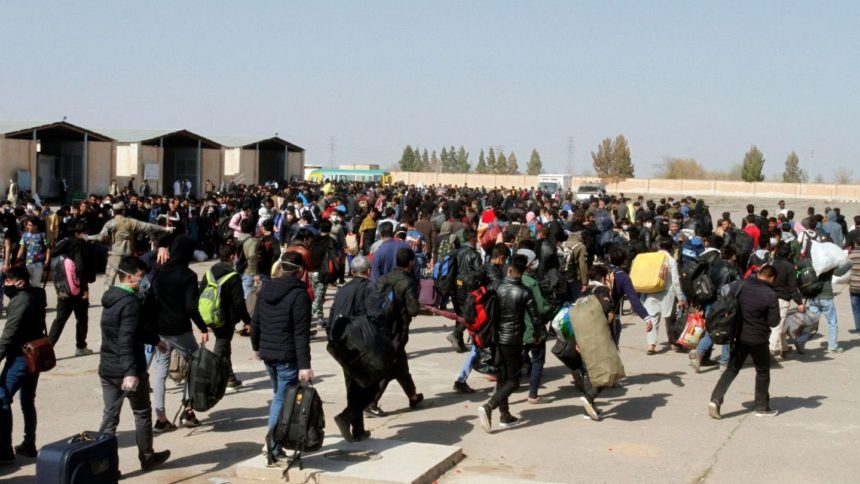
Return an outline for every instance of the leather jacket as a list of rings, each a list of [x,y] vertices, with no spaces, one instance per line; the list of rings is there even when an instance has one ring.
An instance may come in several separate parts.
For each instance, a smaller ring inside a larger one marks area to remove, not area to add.
[[[539,323],[541,320],[533,294],[522,282],[520,278],[505,277],[496,288],[498,309],[497,343],[503,345],[523,345],[523,340],[526,322],[526,311],[531,318],[531,321]],[[540,338],[544,329],[541,323],[533,327],[536,340]]]
[[[475,247],[469,244],[464,244],[456,253],[457,268],[456,287],[456,297],[461,303],[464,302],[468,293],[476,289],[483,281],[484,274],[482,257]]]
[[[542,279],[547,272],[553,268],[559,269],[559,263],[556,247],[549,238],[539,240],[538,255],[539,264],[538,269],[538,279]]]

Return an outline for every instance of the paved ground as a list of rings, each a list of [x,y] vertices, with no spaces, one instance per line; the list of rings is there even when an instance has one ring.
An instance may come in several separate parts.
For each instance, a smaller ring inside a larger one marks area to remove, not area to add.
[[[806,356],[794,356],[772,371],[771,404],[782,412],[776,419],[755,418],[751,412],[754,369],[744,369],[727,395],[722,422],[706,416],[706,403],[719,374],[715,368],[694,375],[688,367],[686,355],[669,351],[646,357],[643,325],[626,316],[621,353],[629,376],[620,388],[605,391],[598,401],[606,416],[600,423],[587,420],[567,370],[549,354],[542,393],[551,403],[528,406],[523,390],[514,395],[511,408],[527,422],[522,426],[488,435],[479,428],[476,408],[487,399],[493,385],[474,373],[469,382],[480,392],[466,397],[453,394],[451,386],[465,356],[452,353],[445,340],[447,320],[422,315],[413,324],[409,349],[412,372],[427,404],[420,410],[408,411],[405,397],[397,384],[392,384],[381,405],[391,416],[367,421],[373,437],[463,446],[466,458],[440,480],[446,482],[588,481],[593,482],[735,482],[753,477],[759,482],[853,482],[850,472],[860,437],[860,382],[853,376],[860,365],[860,337],[847,331],[854,327],[847,293],[837,298],[843,354],[833,357],[823,354],[823,337],[810,342]],[[235,339],[234,367],[246,386],[241,392],[227,395],[214,410],[200,416],[204,426],[155,437],[156,449],[172,449],[173,457],[163,468],[143,476],[138,472],[131,411],[124,407],[119,437],[121,468],[130,482],[241,482],[230,467],[260,452],[271,389],[260,362],[253,360],[247,338]],[[40,378],[37,403],[40,419],[38,436],[39,446],[99,426],[102,404],[96,369],[99,355],[72,359],[74,327],[71,321],[58,346],[59,366]],[[312,345],[316,383],[325,403],[328,432],[336,432],[331,418],[343,408],[345,397],[341,373],[319,340]],[[36,467],[31,460],[19,459],[20,467],[0,468],[0,478],[5,482],[32,482]],[[96,350],[100,343],[98,324],[102,308],[92,306],[90,345]],[[741,209],[745,201],[711,203],[715,217],[724,209]],[[179,406],[178,388],[168,394],[168,410],[173,413]],[[21,439],[22,418],[16,405],[14,440]],[[95,286],[95,301],[101,300],[101,278]],[[54,292],[49,290],[49,306],[53,307]],[[207,264],[197,264],[195,269],[202,273]]]

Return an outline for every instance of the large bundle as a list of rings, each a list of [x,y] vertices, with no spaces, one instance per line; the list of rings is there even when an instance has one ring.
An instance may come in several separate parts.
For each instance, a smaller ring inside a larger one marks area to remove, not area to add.
[[[817,274],[821,275],[829,271],[848,264],[848,257],[844,250],[832,242],[819,242],[813,240],[810,251],[810,255],[812,266]]]
[[[599,300],[594,296],[588,296],[578,300],[571,309],[570,316],[574,329],[576,342],[580,349],[581,355],[593,385],[599,387],[613,385],[619,381],[626,375],[617,348],[614,343],[609,328],[609,324]]]
[[[394,358],[394,348],[390,339],[379,331],[376,325],[371,322],[366,315],[350,318],[342,317],[335,320],[330,331],[330,336],[327,350],[361,387],[368,387],[376,384],[381,380],[387,377],[392,367]]]
[[[636,292],[642,294],[651,294],[663,292],[665,290],[668,267],[667,255],[659,252],[638,254],[633,261],[630,277]]]

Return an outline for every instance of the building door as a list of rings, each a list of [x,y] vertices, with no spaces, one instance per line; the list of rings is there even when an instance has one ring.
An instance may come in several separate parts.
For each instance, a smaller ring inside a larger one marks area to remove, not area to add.
[[[45,199],[59,197],[58,162],[58,156],[45,154],[40,153],[38,156],[37,169],[37,182],[36,186],[40,197]]]
[[[165,148],[164,157],[164,190],[165,194],[174,195],[174,184],[176,180],[184,181],[186,178],[192,182],[192,193],[196,193],[199,187],[196,186],[198,178],[197,169],[197,147],[171,147]]]
[[[259,165],[258,170],[259,176],[258,183],[262,184],[273,180],[280,183],[285,179],[286,167],[286,163],[285,150],[281,149],[276,150],[268,149],[261,149],[259,152]]]

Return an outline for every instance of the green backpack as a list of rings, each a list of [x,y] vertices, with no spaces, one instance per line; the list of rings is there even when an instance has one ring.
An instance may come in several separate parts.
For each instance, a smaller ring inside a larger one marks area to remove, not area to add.
[[[200,295],[198,303],[198,309],[206,325],[215,328],[220,328],[225,322],[225,320],[221,306],[221,288],[228,280],[237,275],[237,272],[231,272],[223,276],[215,282],[211,269],[205,273],[206,286]]]

